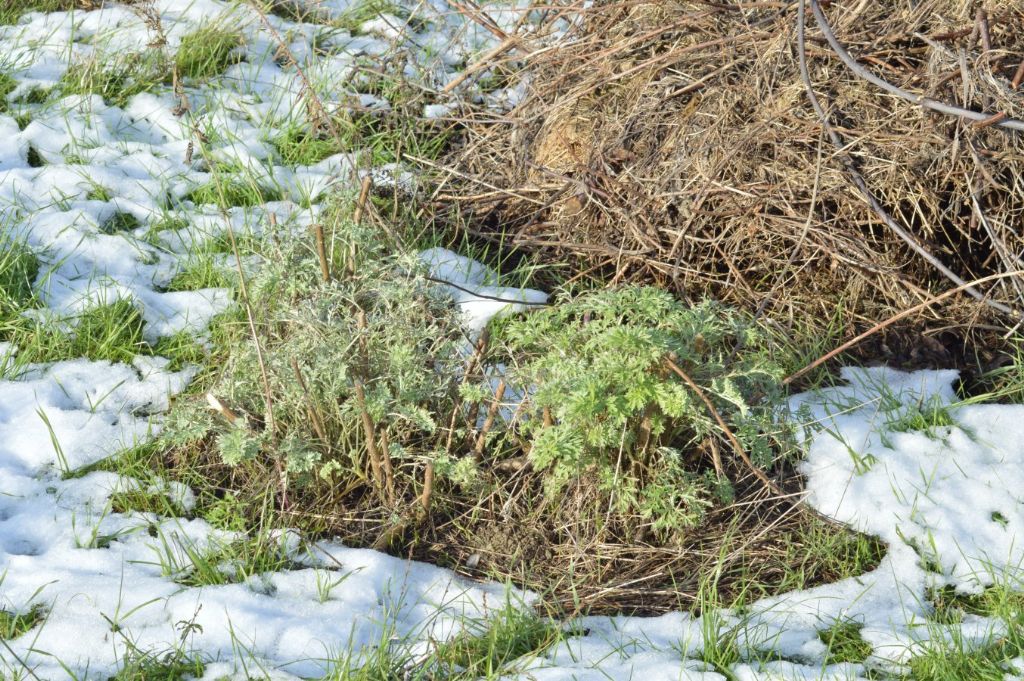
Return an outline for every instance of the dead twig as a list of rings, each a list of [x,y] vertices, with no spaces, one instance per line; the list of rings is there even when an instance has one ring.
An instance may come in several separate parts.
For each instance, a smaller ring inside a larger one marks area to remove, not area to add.
[[[321,270],[321,275],[324,283],[329,283],[331,280],[331,275],[327,252],[323,225],[317,222],[313,227],[318,258]]]
[[[481,460],[486,443],[486,439],[488,434],[492,428],[506,391],[507,387],[505,378],[501,377],[498,381],[494,393],[493,400],[489,406],[487,414],[478,435],[474,449],[474,454],[477,460]]]
[[[688,374],[678,366],[673,357],[665,357],[666,366],[685,382],[690,389],[694,391],[705,405],[712,416],[727,438],[735,453],[748,468],[762,483],[768,491],[776,495],[782,496],[783,492],[764,472],[754,465],[736,436],[726,423],[717,409],[705,393]]]
[[[783,384],[787,385],[842,353],[874,334],[900,320],[967,290],[971,287],[993,281],[1006,278],[1024,275],[1024,269],[1011,272],[1003,272],[969,282],[931,298],[919,304],[902,311],[877,324],[817,359],[798,371],[788,376],[783,380]]]
[[[915,94],[888,82],[870,72],[854,59],[836,37],[820,5],[820,0],[809,0],[812,11],[819,27],[827,41],[841,61],[857,75],[894,95],[912,103],[943,114],[970,119],[976,121],[985,121],[990,119],[996,114],[974,111],[929,98],[923,95]],[[1024,131],[1024,122],[1009,117],[994,124],[1017,131]],[[799,21],[804,23],[804,4],[805,0],[801,0],[800,16]],[[801,46],[801,55],[805,49]]]
[[[329,446],[329,443],[323,421],[313,401],[311,393],[299,366],[297,359],[291,358],[291,364],[295,376],[305,399],[307,412],[314,430],[320,440],[325,446]]]
[[[509,36],[495,47],[488,51],[449,82],[442,90],[442,94],[449,94],[464,82],[473,76],[478,72],[488,67],[497,57],[510,50],[519,42],[519,38],[515,36]]]

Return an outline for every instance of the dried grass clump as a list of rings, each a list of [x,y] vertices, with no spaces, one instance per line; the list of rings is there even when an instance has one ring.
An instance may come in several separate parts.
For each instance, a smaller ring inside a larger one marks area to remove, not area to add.
[[[503,121],[481,115],[469,124],[469,140],[448,159],[453,172],[438,193],[479,237],[512,236],[514,244],[614,279],[652,281],[693,299],[709,294],[807,334],[874,323],[965,281],[1022,269],[1020,230],[1024,222],[1024,133],[930,111],[886,92],[844,66],[808,10],[806,52],[812,85],[843,148],[837,151],[810,103],[797,48],[797,4],[772,2],[716,3],[693,0],[603,2],[581,13],[576,29],[557,49],[534,50],[525,60],[525,100]],[[910,91],[976,111],[1006,114],[1003,120],[1024,118],[1024,92],[1018,91],[1024,57],[1024,2],[945,0],[865,2],[833,2],[824,12],[839,41],[871,72]],[[913,330],[964,329],[1009,321],[1024,304],[1024,281],[1008,277],[977,285],[988,305],[958,295],[910,320]],[[853,182],[850,162],[886,213],[918,243],[916,250],[894,233]]]

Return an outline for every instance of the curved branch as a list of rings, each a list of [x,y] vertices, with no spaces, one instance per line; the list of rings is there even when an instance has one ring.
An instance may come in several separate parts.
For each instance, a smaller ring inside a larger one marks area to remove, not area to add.
[[[819,0],[810,0],[810,5],[818,25],[824,36],[840,60],[858,76],[892,94],[912,103],[937,112],[1014,130],[1024,132],[1024,121],[1007,117],[998,120],[999,113],[978,112],[935,100],[903,89],[884,80],[869,71],[851,56],[836,37],[820,5]]]

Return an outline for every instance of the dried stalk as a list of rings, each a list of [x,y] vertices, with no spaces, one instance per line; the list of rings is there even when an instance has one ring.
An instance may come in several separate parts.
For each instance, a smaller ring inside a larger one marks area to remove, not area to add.
[[[360,413],[368,455],[374,482],[378,490],[383,490],[383,467],[380,453],[377,446],[377,438],[375,425],[367,407],[363,376],[357,376],[354,380],[354,388],[357,407]],[[363,357],[364,371],[368,363],[365,334],[367,330],[365,312],[360,309],[357,313],[357,325],[360,331],[360,337],[359,342]]]
[[[748,468],[762,483],[768,491],[779,496],[783,495],[783,491],[758,468],[752,462],[736,436],[726,423],[715,406],[705,393],[688,374],[679,367],[671,356],[665,358],[666,366],[678,376],[694,391],[704,404],[729,441],[735,453]]]
[[[235,426],[239,421],[239,417],[236,412],[229,407],[211,392],[207,392],[205,396],[208,406],[226,420],[230,425]]]
[[[783,384],[787,385],[842,353],[874,334],[900,320],[941,302],[976,285],[1006,278],[1024,275],[1024,270],[1016,270],[1011,272],[1003,272],[972,281],[933,297],[919,304],[904,310],[879,323],[810,363],[798,371],[788,376],[783,380]]]
[[[997,114],[982,112],[978,112],[935,100],[922,95],[916,94],[894,85],[873,74],[854,59],[836,37],[820,5],[819,0],[809,0],[812,11],[819,27],[827,41],[841,61],[857,75],[890,93],[912,103],[943,114],[970,119],[976,121],[987,121]],[[993,124],[1017,131],[1024,131],[1024,121],[1007,118]],[[805,23],[804,14],[804,4],[805,0],[801,0],[799,12],[801,24]],[[800,54],[804,54],[802,46]]]
[[[318,223],[313,226],[318,257],[321,270],[321,275],[324,283],[329,283],[331,280],[331,273],[327,254],[324,229],[322,224]]]
[[[481,461],[486,442],[486,438],[494,423],[507,387],[504,376],[499,380],[494,392],[493,400],[488,409],[487,415],[478,435],[474,449],[474,454],[477,459]]]
[[[292,358],[291,363],[296,379],[303,393],[305,399],[307,412],[314,430],[320,440],[325,446],[329,446],[326,430],[320,414],[313,401],[311,393],[302,373],[297,359]]]
[[[467,385],[486,351],[490,337],[490,328],[485,328],[481,333],[470,356],[465,363],[460,384],[460,390]],[[450,453],[454,437],[456,420],[463,409],[463,403],[461,397],[457,395],[455,399],[455,403],[450,420],[444,448],[445,453]]]
[[[426,463],[424,474],[424,484],[420,499],[420,504],[424,515],[429,515],[433,491],[435,470],[433,460]]]
[[[515,36],[509,36],[495,47],[489,50],[476,61],[451,80],[441,91],[444,94],[449,94],[465,81],[473,76],[478,72],[486,68],[497,57],[510,50],[519,42],[519,38]]]
[[[801,74],[811,103],[821,123],[840,155],[840,159],[852,181],[864,196],[871,207],[887,226],[916,253],[957,286],[958,290],[963,290],[979,301],[1004,314],[1014,315],[1013,309],[1002,303],[991,300],[974,286],[965,281],[942,263],[920,243],[918,239],[896,222],[877,198],[850,158],[843,153],[845,145],[830,123],[827,115],[817,97],[811,81],[806,55],[806,19],[805,4],[808,0],[800,0],[798,12],[798,49]],[[821,11],[817,4],[818,0],[810,0],[812,8],[817,16]],[[822,14],[818,24],[827,25]],[[842,48],[836,43],[833,47],[838,53]],[[826,37],[831,34],[826,31]],[[835,40],[833,35],[830,41]]]

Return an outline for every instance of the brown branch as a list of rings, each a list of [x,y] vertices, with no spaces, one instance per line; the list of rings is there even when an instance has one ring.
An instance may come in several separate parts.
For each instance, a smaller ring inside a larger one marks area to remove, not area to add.
[[[474,449],[474,455],[479,460],[482,458],[487,436],[493,425],[502,400],[506,391],[507,385],[503,376],[499,380],[494,392],[493,401],[489,407],[487,415],[478,435]]]
[[[727,438],[735,453],[750,470],[763,484],[769,491],[777,495],[783,495],[781,489],[758,468],[754,465],[736,436],[726,423],[717,409],[705,393],[688,374],[679,367],[672,356],[665,357],[666,366],[684,381],[697,395],[702,401]]]
[[[972,286],[996,280],[1024,274],[1024,270],[1015,270],[1015,271],[996,274],[981,278],[952,289],[892,316],[885,320],[876,324],[869,329],[815,360],[800,370],[788,376],[783,380],[783,384],[787,385],[802,376],[857,344],[866,338],[900,320],[930,306],[938,303],[956,294],[967,290]]]
[[[302,391],[306,402],[307,412],[310,418],[313,428],[321,442],[326,446],[328,445],[328,440],[323,422],[321,417],[313,402],[312,396],[310,391],[299,366],[297,359],[292,358],[291,363],[295,376]]]
[[[425,468],[424,477],[424,486],[420,498],[420,502],[424,515],[429,514],[434,484],[434,461],[428,461]]]
[[[839,59],[859,77],[902,99],[931,110],[948,115],[965,118],[976,121],[984,121],[992,118],[994,114],[974,111],[916,94],[892,84],[873,74],[852,57],[836,37],[820,5],[820,0],[808,0],[817,23],[824,36]],[[1008,118],[995,124],[1010,129],[1024,132],[1024,121]],[[799,21],[804,24],[804,0],[800,0]],[[804,48],[800,47],[800,53],[804,55]]]
[[[331,273],[326,248],[324,229],[322,224],[318,223],[313,226],[317,251],[323,282],[328,284],[331,280]]]
[[[442,94],[449,94],[460,85],[479,71],[484,69],[496,58],[516,45],[519,40],[517,36],[510,36],[503,41],[498,45],[488,51],[472,64],[465,69],[442,88]]]

